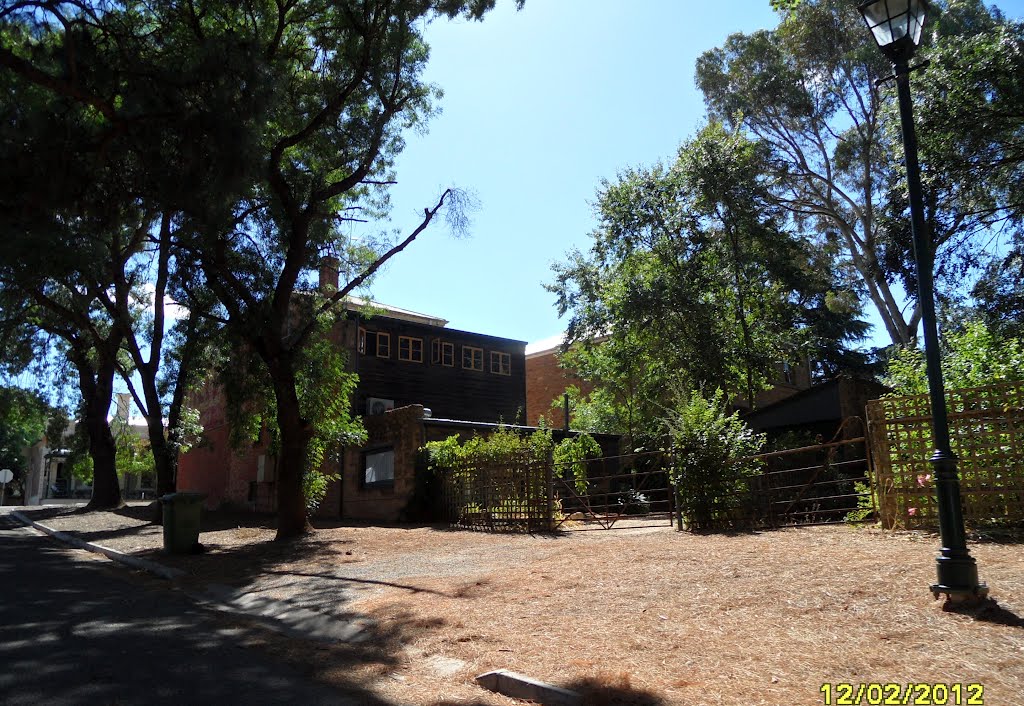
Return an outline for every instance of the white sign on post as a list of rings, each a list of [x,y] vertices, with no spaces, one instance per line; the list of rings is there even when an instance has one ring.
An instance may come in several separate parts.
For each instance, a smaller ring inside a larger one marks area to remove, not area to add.
[[[3,505],[6,487],[6,484],[13,479],[13,472],[9,469],[0,469],[0,493],[0,506]]]

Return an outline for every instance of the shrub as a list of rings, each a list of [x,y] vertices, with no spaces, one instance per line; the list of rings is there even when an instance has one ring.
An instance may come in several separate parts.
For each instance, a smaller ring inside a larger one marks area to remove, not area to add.
[[[726,414],[726,397],[720,389],[709,398],[695,393],[678,403],[665,421],[671,438],[674,461],[670,476],[677,490],[683,520],[688,529],[718,529],[735,526],[748,501],[748,489],[745,479],[760,472],[760,462],[748,459],[759,451],[764,442],[764,436],[753,432],[736,414]]]
[[[600,455],[600,448],[590,435],[582,434],[554,444],[551,431],[543,429],[525,436],[508,427],[500,427],[490,436],[476,436],[462,443],[457,436],[426,444],[423,450],[427,454],[427,470],[433,474],[442,471],[449,474],[453,496],[458,499],[459,507],[451,509],[456,517],[478,515],[500,520],[515,521],[522,517],[535,518],[546,514],[548,494],[546,469],[553,463],[559,471],[570,470],[578,486],[586,487],[586,458]],[[554,509],[556,516],[560,509],[557,503]]]

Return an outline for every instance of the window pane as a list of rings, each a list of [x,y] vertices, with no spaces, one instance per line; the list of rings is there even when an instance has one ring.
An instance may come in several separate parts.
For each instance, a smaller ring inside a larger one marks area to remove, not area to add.
[[[394,478],[394,451],[391,449],[373,453],[367,453],[365,457],[365,483],[368,484],[389,482],[393,482]]]

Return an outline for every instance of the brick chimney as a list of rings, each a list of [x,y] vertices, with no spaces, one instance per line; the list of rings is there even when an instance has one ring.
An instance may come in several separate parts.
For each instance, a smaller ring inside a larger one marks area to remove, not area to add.
[[[337,257],[329,256],[325,256],[320,260],[318,290],[323,294],[327,295],[332,294],[338,290],[339,280],[339,270],[340,262]]]

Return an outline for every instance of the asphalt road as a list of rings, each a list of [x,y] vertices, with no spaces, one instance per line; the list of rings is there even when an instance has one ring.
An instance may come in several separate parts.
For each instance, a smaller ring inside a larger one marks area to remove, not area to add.
[[[354,704],[381,703],[375,699],[343,694],[315,682],[260,650],[241,646],[253,626],[233,623],[197,607],[188,598],[153,579],[135,576],[129,571],[36,534],[7,515],[0,515],[0,705],[126,704]]]

